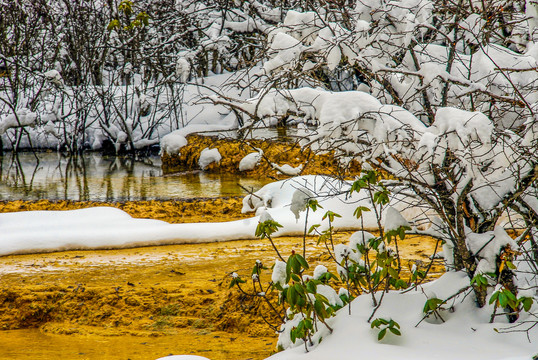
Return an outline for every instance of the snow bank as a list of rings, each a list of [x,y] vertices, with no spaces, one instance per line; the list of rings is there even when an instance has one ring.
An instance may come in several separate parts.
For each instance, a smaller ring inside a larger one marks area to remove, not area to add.
[[[362,224],[366,230],[378,230],[377,220],[373,211],[363,213],[362,221],[357,220],[353,213],[358,206],[372,207],[369,195],[363,191],[353,193],[353,195],[348,195],[352,183],[326,176],[314,175],[306,175],[267,184],[258,191],[243,198],[242,213],[254,212],[258,215],[266,211],[286,229],[295,228],[300,232],[304,227],[306,212],[297,213],[296,209],[292,209],[294,202],[294,197],[298,193],[313,194],[323,208],[315,212],[309,211],[308,224],[322,224],[321,228],[325,229],[328,225],[327,220],[321,221],[326,211],[330,210],[342,216],[334,219],[333,227],[340,229],[358,229]],[[400,212],[410,222],[417,220],[423,213],[415,200],[407,196],[395,192],[391,198],[390,205]],[[297,217],[291,216],[292,211]],[[383,216],[388,208],[384,209]]]
[[[135,219],[123,211],[118,209],[107,207],[96,207],[81,210],[59,211],[35,211],[0,214],[0,231],[4,234],[0,238],[0,255],[59,251],[71,249],[95,249],[118,248],[165,244],[197,243],[243,239],[252,239],[257,225],[257,218],[221,223],[185,224],[170,224],[159,220]]]
[[[358,359],[439,360],[472,360],[522,359],[531,360],[537,351],[538,327],[533,328],[529,334],[530,343],[524,334],[515,332],[499,334],[494,329],[508,328],[509,324],[488,324],[492,309],[487,306],[482,309],[477,308],[472,297],[461,294],[444,307],[453,307],[454,311],[440,310],[446,322],[441,324],[427,319],[421,322],[423,316],[422,309],[427,298],[423,293],[435,293],[439,299],[445,299],[469,285],[469,278],[464,273],[447,273],[434,282],[420,286],[418,290],[404,294],[393,291],[385,294],[382,305],[374,317],[396,320],[401,327],[402,336],[394,336],[390,333],[379,343],[377,339],[378,329],[371,329],[367,320],[373,310],[371,295],[361,295],[351,303],[352,315],[348,314],[347,307],[328,322],[335,331],[331,334],[326,334],[320,344],[306,353],[303,345],[271,356],[269,360],[317,360],[354,358]],[[532,320],[527,313],[522,313],[520,321]]]
[[[342,215],[331,225],[336,229],[357,229],[361,224],[352,214],[357,206],[370,206],[369,198],[363,193],[356,193],[352,196],[347,196],[350,184],[326,176],[303,176],[268,184],[254,194],[246,196],[243,202],[243,212],[256,212],[256,216],[248,219],[219,223],[203,223],[171,224],[158,220],[136,219],[121,210],[108,207],[97,207],[79,210],[63,211],[35,211],[0,214],[0,255],[59,251],[71,249],[95,249],[132,247],[150,245],[212,242],[245,239],[255,239],[255,230],[259,220],[259,216],[265,213],[284,226],[275,233],[276,236],[303,234],[306,212],[298,213],[297,219],[291,211],[293,195],[297,189],[304,189],[316,195],[324,209],[309,213],[308,224],[320,223],[324,229],[329,224],[321,219],[326,210],[331,210]],[[364,217],[364,228],[377,228],[377,223],[372,212],[365,212]],[[394,196],[391,205],[402,210],[408,202],[402,196]],[[408,219],[412,219],[417,209],[402,211]]]

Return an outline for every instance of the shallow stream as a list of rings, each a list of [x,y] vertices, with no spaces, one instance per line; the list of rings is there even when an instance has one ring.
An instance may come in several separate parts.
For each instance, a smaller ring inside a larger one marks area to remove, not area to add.
[[[7,153],[0,157],[0,200],[37,200],[41,199],[87,201],[127,201],[184,199],[202,197],[245,195],[246,193],[241,187],[257,190],[271,180],[242,177],[234,174],[210,174],[199,171],[167,175],[162,174],[160,156],[153,156],[137,158],[122,156],[108,156],[97,153],[85,153],[76,157],[70,157],[50,152],[25,152],[20,154]]]

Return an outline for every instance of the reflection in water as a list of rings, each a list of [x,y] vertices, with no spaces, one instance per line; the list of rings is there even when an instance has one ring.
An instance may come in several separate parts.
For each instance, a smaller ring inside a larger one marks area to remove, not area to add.
[[[239,185],[256,190],[268,182],[257,179],[250,179],[228,174],[208,174],[201,172],[194,172],[187,174],[162,176],[160,157],[156,156],[137,158],[131,157],[107,156],[95,153],[89,153],[70,158],[58,153],[7,153],[0,157],[0,200],[30,200],[49,199],[54,200],[115,201],[165,199],[242,195],[246,194]]]

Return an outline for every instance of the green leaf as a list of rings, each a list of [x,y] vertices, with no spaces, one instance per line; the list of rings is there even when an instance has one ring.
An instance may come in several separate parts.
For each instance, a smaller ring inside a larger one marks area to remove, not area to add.
[[[357,219],[361,217],[363,212],[368,212],[371,210],[368,207],[360,206],[356,208],[353,214]]]
[[[389,201],[388,193],[385,191],[378,191],[374,193],[373,198],[374,203],[380,204],[384,205],[388,203]]]
[[[287,297],[288,303],[292,306],[294,306],[296,304],[297,300],[297,293],[294,287],[290,287],[287,292],[288,298]]]
[[[294,284],[294,287],[298,294],[303,296],[305,295],[305,291],[301,284],[297,283],[298,284]]]
[[[440,305],[444,304],[443,300],[436,298],[429,298],[425,303],[425,305],[423,309],[423,312],[427,314],[428,313],[431,311],[434,311],[438,309]]]
[[[314,212],[319,208],[323,208],[318,202],[316,199],[309,199],[307,203],[307,207],[308,207],[314,211]]]
[[[506,307],[508,304],[508,299],[505,293],[503,292],[501,292],[498,297],[500,305],[503,307]]]
[[[405,229],[406,231],[405,227],[401,226],[402,227],[399,227],[398,231],[400,239],[403,240],[405,239]]]
[[[510,290],[506,289],[502,292],[505,293],[508,299],[514,301],[518,300],[516,298],[516,297]]]
[[[378,179],[377,174],[377,172],[373,170],[369,170],[365,176],[363,177],[368,183],[373,184],[377,183]]]
[[[297,274],[301,274],[301,265],[297,257],[300,255],[294,255],[287,261],[291,262],[291,266],[294,273]]]
[[[398,336],[401,336],[401,332],[397,329],[393,327],[389,327],[388,329],[394,334]]]
[[[493,304],[498,298],[499,296],[499,292],[497,291],[498,292],[494,292],[491,297],[489,301],[489,304]]]
[[[381,330],[380,331],[378,335],[378,341],[382,340],[385,337],[387,329],[385,328]]]
[[[387,267],[388,272],[391,277],[395,279],[398,279],[399,277],[399,275],[395,268],[389,267]]]
[[[510,261],[506,261],[506,266],[510,269],[515,270],[516,268],[516,266]]]
[[[315,282],[314,281],[310,281],[306,283],[306,288],[309,293],[315,294],[317,290],[317,286]]]
[[[324,318],[325,318],[325,309],[322,302],[318,300],[315,300],[314,303],[314,308],[315,312],[319,317]]]
[[[299,254],[297,254],[296,257],[300,264],[304,269],[309,269],[309,265],[305,259],[304,258],[304,257]]]
[[[315,224],[311,226],[308,231],[308,234],[312,233],[312,232],[320,226],[320,224]]]
[[[533,303],[533,299],[529,297],[524,297],[520,299],[521,304],[522,303],[524,311],[529,312],[531,308]]]
[[[341,218],[341,215],[340,215],[329,210],[323,215],[322,220],[324,220],[328,217],[330,222],[334,222],[334,218],[336,217]]]

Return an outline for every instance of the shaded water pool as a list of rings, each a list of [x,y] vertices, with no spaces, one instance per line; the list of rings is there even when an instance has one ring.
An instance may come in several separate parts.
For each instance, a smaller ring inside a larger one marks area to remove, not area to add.
[[[245,195],[245,191],[241,187],[256,190],[270,181],[243,177],[233,174],[210,174],[202,172],[193,172],[163,176],[160,157],[156,156],[143,157],[117,156],[108,156],[96,153],[85,153],[75,158],[52,152],[42,152],[38,153],[7,153],[0,157],[0,200],[37,200],[41,199],[60,200],[95,201],[159,200],[185,198]]]

